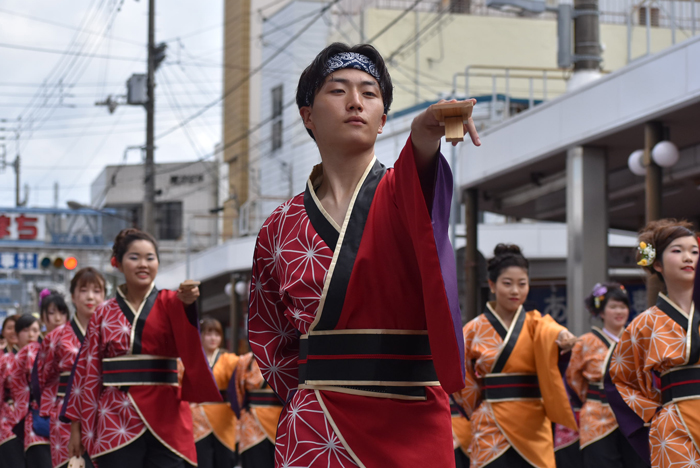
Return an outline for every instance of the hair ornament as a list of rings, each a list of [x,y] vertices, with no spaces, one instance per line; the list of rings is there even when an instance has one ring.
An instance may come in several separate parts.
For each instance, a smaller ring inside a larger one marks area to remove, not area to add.
[[[39,293],[39,305],[41,308],[41,303],[42,303],[44,299],[52,293],[50,289],[46,288]]]
[[[116,257],[112,256],[110,260],[110,263],[112,267],[117,268],[117,261]]]
[[[593,287],[593,292],[595,308],[599,309],[602,303],[603,302],[608,291],[607,287],[599,283],[598,283]]]
[[[638,249],[639,254],[641,258],[637,263],[640,267],[641,266],[645,267],[650,266],[654,263],[656,256],[656,251],[652,245],[644,242],[640,242]]]

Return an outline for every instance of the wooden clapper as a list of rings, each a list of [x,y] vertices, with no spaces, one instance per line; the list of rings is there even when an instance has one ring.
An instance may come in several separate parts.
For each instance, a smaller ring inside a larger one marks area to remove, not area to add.
[[[461,142],[464,138],[464,130],[463,123],[466,123],[472,114],[473,106],[473,101],[463,101],[459,102],[449,102],[432,105],[434,115],[441,125],[445,127],[445,136],[447,142]]]

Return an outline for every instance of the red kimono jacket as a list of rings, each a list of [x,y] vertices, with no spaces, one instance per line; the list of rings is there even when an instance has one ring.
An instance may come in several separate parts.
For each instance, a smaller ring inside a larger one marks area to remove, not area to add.
[[[89,323],[85,339],[68,385],[67,400],[63,420],[81,420],[83,444],[91,457],[96,458],[103,454],[112,452],[132,442],[147,429],[170,450],[191,464],[196,464],[196,453],[192,431],[192,416],[187,402],[221,402],[221,396],[208,365],[201,345],[196,305],[185,307],[174,291],[158,290],[154,287],[139,308],[134,312],[119,289],[117,296],[98,307]],[[181,359],[185,369],[181,387],[177,382],[177,366],[172,362]],[[150,369],[151,363],[159,364],[164,362],[172,364],[166,368]],[[171,378],[168,384],[158,380],[160,374],[168,374]]]
[[[68,446],[70,435],[70,425],[62,422],[58,419],[63,405],[69,375],[73,367],[85,335],[84,331],[77,320],[73,320],[57,328],[45,336],[42,345],[42,356],[38,370],[39,383],[42,391],[40,412],[41,416],[50,418],[50,436],[52,463],[55,468],[69,461]]]
[[[16,356],[14,352],[7,350],[0,357],[0,445],[16,437],[12,430],[13,426],[12,422],[15,418],[14,415],[16,408],[11,395],[10,386],[10,380],[9,376],[11,368]]]
[[[31,387],[30,382],[31,374],[34,363],[41,348],[41,344],[37,342],[31,342],[24,347],[18,352],[10,370],[10,386],[11,396],[14,401],[15,408],[14,415],[11,419],[12,427],[21,422],[22,418],[25,418],[24,429],[24,445],[25,451],[33,445],[40,445],[50,443],[47,438],[34,433],[33,428],[33,414],[31,410],[37,410],[39,407],[37,401],[33,401],[31,397]]]
[[[355,191],[341,227],[325,212],[314,191],[322,176],[322,166],[315,167],[304,192],[282,205],[270,216],[259,233],[254,258],[249,315],[249,341],[265,379],[286,404],[281,415],[276,438],[276,466],[373,467],[454,466],[450,409],[447,395],[464,387],[463,342],[457,294],[454,256],[447,233],[453,182],[448,164],[440,154],[428,174],[418,174],[410,138],[392,170],[373,160],[368,166]]]

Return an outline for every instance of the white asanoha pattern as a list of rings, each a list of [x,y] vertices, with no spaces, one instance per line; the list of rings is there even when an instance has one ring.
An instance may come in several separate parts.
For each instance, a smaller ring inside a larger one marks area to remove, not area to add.
[[[62,423],[58,420],[63,404],[64,398],[57,395],[61,373],[71,371],[81,344],[70,323],[66,323],[45,336],[42,345],[38,366],[39,379],[42,390],[41,403],[41,415],[50,418],[50,431],[51,453],[53,466],[57,467],[69,461],[68,450],[68,444],[70,437],[70,424]]]
[[[287,402],[281,416],[276,443],[276,467],[301,467],[322,466],[327,468],[356,466],[328,422],[313,391],[299,390],[292,394],[298,384],[299,335],[307,333],[315,317],[323,290],[324,281],[334,254],[316,232],[305,211],[302,193],[277,208],[263,226],[259,234],[255,252],[250,304],[249,333],[250,343],[264,377],[277,394]]]
[[[700,455],[678,414],[678,406],[672,402],[661,407],[661,396],[653,377],[654,371],[659,374],[674,367],[684,364],[686,344],[685,330],[660,309],[654,306],[635,318],[624,332],[611,358],[610,373],[612,379],[625,402],[645,421],[651,422],[650,433],[651,462],[652,466],[664,468],[700,467]]]
[[[89,324],[82,351],[79,356],[66,414],[69,419],[82,421],[83,444],[93,457],[105,452],[112,451],[134,440],[145,430],[145,426],[130,401],[127,394],[116,387],[102,387],[102,359],[125,355],[129,352],[131,326],[118,305],[116,299],[110,299],[96,310]]]
[[[466,373],[465,388],[453,395],[456,403],[460,405],[471,419],[473,435],[471,446],[471,465],[475,467],[483,466],[504,453],[510,446],[506,438],[497,426],[490,404],[483,403],[479,383],[482,377],[490,372],[500,351],[504,344],[503,340],[485,316],[483,313],[466,324],[463,330],[465,339],[465,353]]]
[[[40,349],[40,344],[36,342],[31,342],[18,352],[10,370],[10,388],[12,397],[15,403],[16,410],[15,415],[11,420],[13,426],[19,423],[21,418],[25,418],[24,425],[24,446],[25,450],[34,445],[49,443],[48,439],[34,433],[33,428],[33,414],[29,409],[38,409],[36,402],[31,402],[30,382],[31,372]]]
[[[12,421],[14,417],[15,406],[7,403],[10,398],[10,370],[15,359],[15,354],[8,352],[0,355],[0,445],[15,437],[12,431]]]

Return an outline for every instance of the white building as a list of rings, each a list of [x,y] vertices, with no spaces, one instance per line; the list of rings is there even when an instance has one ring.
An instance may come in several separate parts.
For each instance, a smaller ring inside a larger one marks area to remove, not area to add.
[[[185,259],[188,251],[197,252],[216,245],[218,225],[215,214],[210,211],[217,208],[219,181],[218,169],[216,162],[200,161],[191,162],[156,164],[156,237],[159,242],[161,263],[165,264]],[[117,209],[121,216],[131,220],[132,225],[141,226],[142,207],[144,196],[144,165],[137,165],[106,166],[91,185],[91,203],[92,207]],[[116,235],[116,232],[104,232],[105,236]]]

